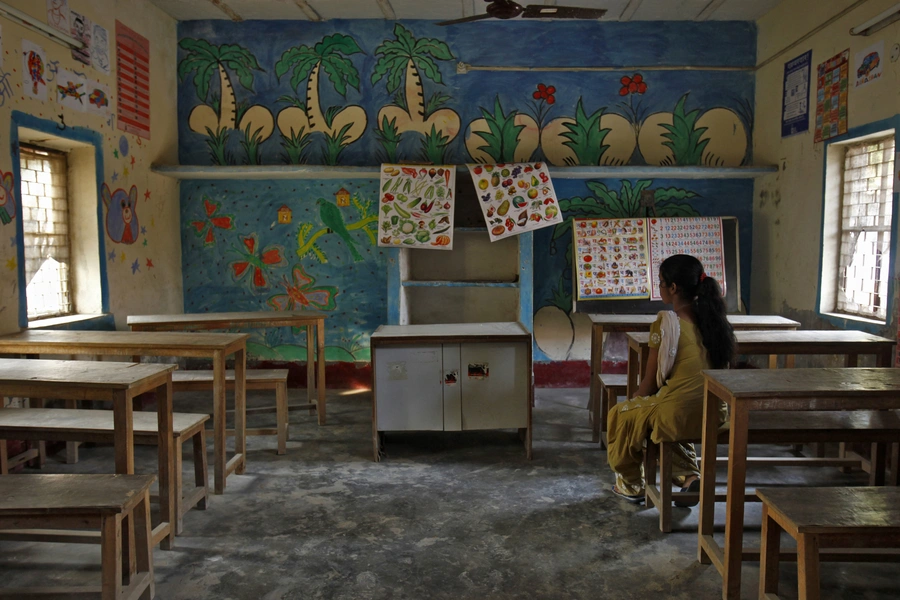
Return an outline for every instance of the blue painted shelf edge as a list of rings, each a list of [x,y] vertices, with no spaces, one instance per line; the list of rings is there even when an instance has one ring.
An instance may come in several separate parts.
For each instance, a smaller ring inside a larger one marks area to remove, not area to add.
[[[476,281],[462,281],[458,280],[448,281],[433,281],[411,280],[407,280],[400,283],[404,287],[474,287],[497,288],[518,288],[519,284],[515,282]]]

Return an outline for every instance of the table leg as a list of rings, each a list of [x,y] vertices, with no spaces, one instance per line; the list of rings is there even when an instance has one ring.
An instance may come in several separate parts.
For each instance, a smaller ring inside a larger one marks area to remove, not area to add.
[[[103,515],[101,519],[100,531],[101,559],[101,592],[100,599],[105,600],[117,600],[121,598],[123,569],[122,568],[122,548],[128,544],[123,544],[122,533],[123,518],[119,515]]]
[[[872,443],[870,452],[871,456],[869,479],[869,486],[884,486],[886,478],[885,474],[886,470],[887,452],[887,448],[889,444],[881,442],[876,443]]]
[[[115,470],[117,474],[134,474],[133,416],[133,403],[131,397],[123,391],[116,391],[113,402],[114,436]],[[125,571],[129,576],[135,572],[136,566],[132,550],[133,530],[134,524],[132,518],[127,518],[122,521],[122,552],[119,556],[126,567]]]
[[[246,466],[246,351],[244,347],[234,352],[235,360],[235,385],[234,389],[235,407],[235,451],[240,457],[235,470],[236,474],[244,474]]]
[[[318,396],[317,400],[318,420],[319,425],[324,425],[326,421],[326,395],[325,368],[326,364],[325,357],[325,336],[324,319],[320,319],[317,324],[317,350],[316,354],[317,366],[317,388]]]
[[[314,331],[315,326],[311,323],[306,324],[307,342],[307,398],[310,405],[314,404],[315,368],[315,359],[314,348],[315,344]],[[310,407],[309,412],[311,414],[319,409]]]
[[[798,535],[797,544],[798,576],[798,600],[819,600],[820,596],[819,565],[819,546],[817,536],[813,534],[802,534]]]
[[[740,403],[731,403],[730,419],[729,451],[726,505],[726,516],[723,585],[723,599],[740,599],[745,492],[749,411]]]
[[[888,351],[877,354],[875,358],[876,363],[876,367],[880,367],[885,368],[892,366],[892,361],[893,355],[892,350],[889,349]]]
[[[225,357],[221,351],[214,351],[213,368],[214,373],[213,386],[214,464],[214,490],[216,494],[224,494],[226,474],[226,405]],[[237,395],[237,381],[234,388]]]
[[[592,331],[590,351],[591,378],[589,388],[589,397],[588,408],[591,410],[600,399],[599,380],[599,375],[602,371],[603,333],[603,326],[595,324],[592,327]]]
[[[637,390],[637,380],[639,376],[639,356],[638,351],[629,345],[628,361],[627,368],[627,375],[626,400],[631,399]]]
[[[719,424],[718,398],[706,386],[704,397],[704,405],[701,456],[701,485],[699,511],[698,552],[698,561],[703,564],[710,564],[711,560],[702,543],[705,536],[712,536],[714,527],[717,436]]]
[[[155,396],[157,408],[158,434],[158,455],[160,520],[169,524],[169,534],[159,542],[161,549],[170,550],[174,545],[177,517],[175,506],[175,495],[181,491],[180,486],[173,485],[175,476],[174,467],[173,407],[172,402],[172,384],[170,374],[165,383],[157,387],[155,391]]]
[[[762,506],[762,526],[760,556],[760,585],[759,598],[765,598],[767,594],[777,595],[778,591],[781,526],[770,516],[767,503]]]

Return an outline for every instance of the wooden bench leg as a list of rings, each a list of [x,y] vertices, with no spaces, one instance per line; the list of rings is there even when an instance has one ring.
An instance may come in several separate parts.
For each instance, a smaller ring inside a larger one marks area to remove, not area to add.
[[[184,502],[183,491],[183,440],[177,437],[174,441],[174,479],[175,487],[174,504],[175,502],[174,510],[176,522],[176,534],[179,535],[183,533],[183,518],[184,510],[183,506]]]
[[[659,512],[659,523],[660,531],[666,533],[671,532],[672,498],[672,443],[662,443],[660,446],[659,458],[660,474],[660,504],[657,508]]]
[[[0,475],[4,475],[8,474],[8,459],[7,440],[0,440]]]
[[[193,456],[195,476],[195,485],[204,489],[204,495],[197,505],[201,510],[205,510],[208,505],[209,490],[207,456],[206,446],[205,429],[201,427],[196,435],[192,437],[193,443]]]
[[[889,465],[890,471],[890,478],[887,485],[896,486],[900,485],[900,476],[898,476],[898,469],[900,469],[900,443],[893,443],[891,446]]]
[[[884,486],[886,479],[885,474],[886,470],[887,448],[887,443],[871,443],[871,464],[869,476],[869,485],[874,486]]]
[[[101,600],[119,600],[122,589],[123,562],[122,549],[122,515],[101,516]]]
[[[286,445],[288,437],[288,430],[289,426],[288,419],[287,394],[287,382],[281,381],[276,384],[276,418],[278,430],[278,449],[277,454],[282,455],[286,454]]]
[[[818,539],[815,534],[802,534],[798,535],[797,546],[798,574],[798,600],[819,600],[820,596],[819,565],[819,554]]]
[[[603,404],[604,402],[602,397],[606,390],[602,385],[599,392],[591,396],[589,400],[589,406],[590,422],[592,429],[592,442],[595,443],[601,442],[601,416],[603,412]]]
[[[605,388],[605,395],[600,399],[601,403],[600,422],[601,439],[605,448],[605,435],[607,431],[609,410],[617,403],[618,395],[614,389],[610,388]]]
[[[135,531],[134,541],[137,572],[140,576],[146,575],[149,579],[148,583],[138,598],[142,600],[152,600],[155,594],[152,558],[152,541],[149,499],[149,493],[145,492],[144,497],[132,511]]]
[[[66,442],[66,464],[77,464],[79,459],[78,449],[80,445],[80,442]],[[65,400],[65,408],[70,409],[78,409],[78,404],[77,400]]]
[[[759,599],[766,598],[766,594],[777,595],[778,591],[781,527],[769,514],[768,505],[763,503],[762,512],[762,526],[760,556],[760,586]]]
[[[644,477],[645,499],[645,506],[650,509],[655,505],[650,490],[656,491],[656,472],[659,450],[659,446],[655,444],[648,438],[646,442],[646,447],[644,453]]]

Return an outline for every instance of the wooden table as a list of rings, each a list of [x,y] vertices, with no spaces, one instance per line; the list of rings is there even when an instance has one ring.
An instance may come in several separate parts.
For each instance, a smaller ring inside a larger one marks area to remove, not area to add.
[[[736,355],[770,355],[770,367],[774,366],[772,358],[782,355],[845,355],[847,367],[856,367],[859,355],[875,355],[877,367],[890,367],[894,345],[893,340],[858,331],[832,330],[821,331],[815,330],[792,331],[788,330],[773,330],[769,331],[735,331],[736,345]],[[627,333],[629,349],[627,398],[631,398],[640,382],[649,354],[649,332]],[[789,359],[787,367],[793,366],[793,361]]]
[[[723,370],[703,371],[706,387],[702,441],[701,477],[701,495],[699,521],[699,562],[706,564],[713,563],[723,578],[723,598],[736,599],[740,597],[742,559],[757,559],[760,552],[743,549],[744,508],[746,484],[747,446],[749,412],[762,410],[797,411],[899,409],[900,405],[900,369],[884,368],[808,368],[803,369]],[[713,538],[715,502],[715,476],[719,400],[726,402],[730,408],[725,538],[724,549]],[[873,463],[886,459],[882,449],[872,457]],[[884,471],[873,464],[873,472]]]
[[[175,510],[174,459],[171,373],[176,369],[175,365],[109,362],[13,359],[0,359],[0,397],[47,398],[65,400],[96,400],[112,402],[114,421],[115,472],[119,474],[134,474],[133,414],[133,399],[146,392],[155,391],[158,420],[160,510],[161,522],[153,532],[154,545],[162,540],[162,548],[171,549],[175,534]]]
[[[307,336],[307,394],[309,403],[313,403],[313,386],[317,389],[316,407],[319,425],[324,425],[326,418],[325,345],[325,325],[326,313],[314,311],[256,311],[250,312],[193,313],[189,314],[155,315],[135,315],[127,317],[127,323],[133,331],[174,331],[249,328],[288,327],[305,328]],[[312,350],[315,345],[316,350],[314,356]]]
[[[649,332],[650,327],[657,318],[657,314],[621,314],[589,314],[592,324],[592,332],[590,353],[591,375],[589,407],[593,405],[594,400],[599,397],[599,385],[598,376],[601,372],[603,355],[604,333],[625,332]],[[728,320],[736,330],[794,330],[800,328],[800,323],[777,315],[728,315]]]
[[[57,355],[175,356],[212,359],[214,374],[214,466],[215,494],[224,493],[226,476],[234,472],[242,475],[246,466],[246,348],[247,334],[97,331],[25,331],[19,333],[0,337],[0,354]],[[235,371],[234,404],[235,408],[235,456],[226,461],[226,384],[225,380],[226,358],[234,355]]]

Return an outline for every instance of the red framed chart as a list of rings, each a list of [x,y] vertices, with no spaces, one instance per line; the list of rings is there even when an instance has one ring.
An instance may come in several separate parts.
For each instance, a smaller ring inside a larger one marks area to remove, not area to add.
[[[602,300],[636,298],[646,298],[649,292],[646,218],[608,219],[585,219],[573,219],[574,278],[578,300]]]
[[[117,20],[116,25],[117,89],[117,120],[119,129],[146,139],[150,139],[150,50],[149,41]]]
[[[650,217],[649,222],[651,285],[651,300],[661,300],[658,275],[660,263],[666,258],[676,254],[692,255],[700,260],[707,275],[716,279],[725,294],[725,274],[722,227],[722,219],[717,217],[663,218]]]

